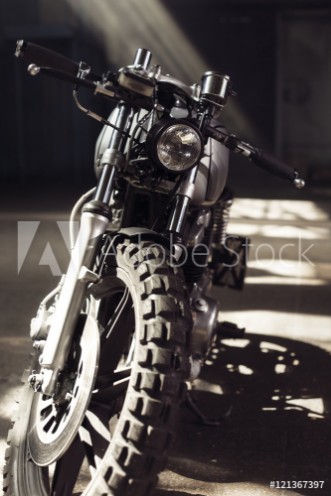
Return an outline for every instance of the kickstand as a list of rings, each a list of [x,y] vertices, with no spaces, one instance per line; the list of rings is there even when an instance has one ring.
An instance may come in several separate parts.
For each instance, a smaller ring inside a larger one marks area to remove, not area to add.
[[[198,405],[196,400],[190,395],[188,389],[186,392],[186,396],[184,404],[198,419],[202,425],[208,426],[212,426],[216,427],[221,425],[223,419],[225,419],[230,413],[232,409],[232,405],[230,405],[226,412],[222,415],[216,418],[208,417],[201,411]]]

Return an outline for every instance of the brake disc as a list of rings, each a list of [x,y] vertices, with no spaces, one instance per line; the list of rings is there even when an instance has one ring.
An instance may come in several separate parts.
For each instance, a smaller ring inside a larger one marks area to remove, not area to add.
[[[97,372],[99,357],[99,333],[96,321],[91,316],[87,317],[81,336],[75,341],[70,359],[70,370],[65,373],[65,394],[59,402],[59,396],[50,397],[36,392],[32,405],[29,423],[29,446],[32,459],[37,465],[47,466],[59,459],[65,452],[73,441],[83,420],[90,401]]]

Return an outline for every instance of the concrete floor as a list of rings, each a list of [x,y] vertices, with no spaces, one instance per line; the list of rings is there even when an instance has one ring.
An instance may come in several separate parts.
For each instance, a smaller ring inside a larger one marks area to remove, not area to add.
[[[183,409],[178,438],[172,450],[168,465],[153,496],[286,495],[331,495],[331,425],[330,421],[331,393],[331,319],[330,315],[331,277],[331,205],[329,193],[325,190],[291,194],[292,202],[284,197],[284,192],[273,191],[274,200],[260,200],[255,191],[235,200],[229,233],[248,235],[251,239],[249,268],[244,292],[215,287],[212,292],[221,302],[221,320],[228,320],[248,329],[244,340],[222,340],[219,348],[211,352],[210,359],[192,393],[198,405],[211,417],[225,416],[218,427],[200,425],[189,410]],[[6,434],[17,393],[17,384],[29,352],[28,326],[41,298],[55,285],[57,274],[65,269],[69,253],[63,235],[69,207],[76,197],[67,195],[61,201],[60,212],[56,193],[39,194],[21,191],[21,205],[16,205],[17,191],[14,197],[7,189],[0,198],[1,293],[0,334],[1,355],[0,364],[0,456],[3,460]],[[278,481],[325,481],[323,489],[272,489],[268,483]]]

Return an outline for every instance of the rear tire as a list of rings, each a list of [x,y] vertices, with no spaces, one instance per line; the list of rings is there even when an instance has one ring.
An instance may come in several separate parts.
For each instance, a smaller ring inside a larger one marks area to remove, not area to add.
[[[32,410],[36,394],[26,381],[31,370],[38,368],[38,357],[34,358],[30,370],[24,377],[24,385],[19,408],[8,436],[4,474],[4,491],[6,496],[67,496],[71,495],[94,496],[146,496],[155,485],[159,474],[166,462],[166,455],[174,433],[179,406],[183,394],[185,375],[186,351],[191,325],[189,304],[182,273],[170,264],[170,254],[164,247],[145,241],[138,243],[125,240],[103,259],[101,281],[92,287],[86,303],[86,313],[97,321],[100,331],[100,356],[96,378],[91,399],[77,435],[61,458],[50,466],[41,467],[32,460],[29,450],[29,435],[31,419],[36,417]]]

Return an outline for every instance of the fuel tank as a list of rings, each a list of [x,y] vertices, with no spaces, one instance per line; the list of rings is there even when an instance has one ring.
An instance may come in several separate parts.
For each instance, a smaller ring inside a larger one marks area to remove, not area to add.
[[[229,150],[222,144],[212,139],[208,139],[202,159],[201,159],[196,180],[194,194],[192,200],[192,204],[198,206],[211,206],[218,200],[226,184],[228,174],[229,160]]]

